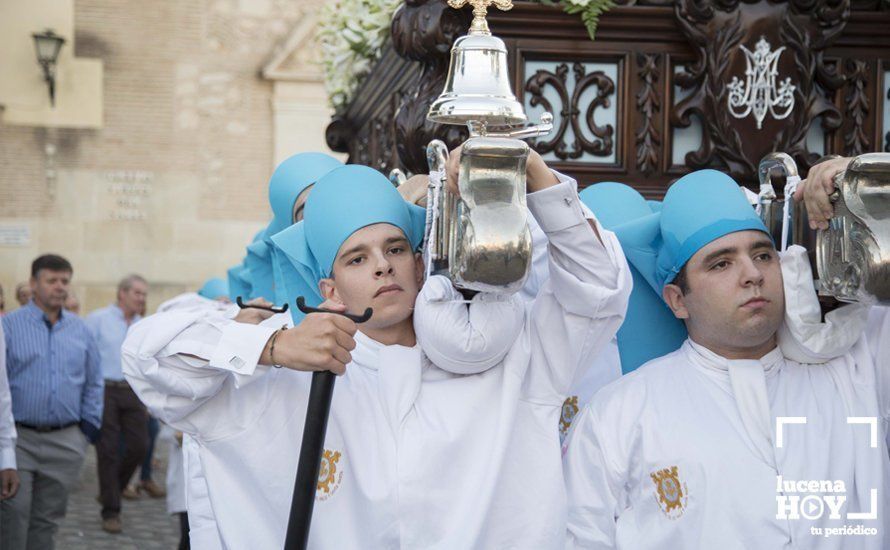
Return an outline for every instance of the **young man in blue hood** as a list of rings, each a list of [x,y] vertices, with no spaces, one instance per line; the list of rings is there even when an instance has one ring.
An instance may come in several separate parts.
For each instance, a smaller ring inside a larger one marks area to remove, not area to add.
[[[786,335],[807,323],[820,326],[820,311],[805,250],[793,246],[780,256],[764,226],[734,181],[720,172],[705,169],[683,177],[668,190],[661,212],[630,221],[619,235],[629,260],[688,329],[688,338],[678,350],[651,361],[600,391],[575,420],[564,461],[569,499],[568,547],[605,549],[720,548],[726,550],[758,548],[885,549],[890,472],[885,441],[890,410],[890,319],[885,308],[875,308],[867,325],[868,307],[847,306],[829,314],[825,321],[835,327],[820,344],[842,351],[826,356],[812,355]],[[806,184],[819,187],[832,174],[819,170]]]
[[[424,212],[403,201],[385,177],[368,167],[344,166],[318,180],[307,203],[304,221],[275,236],[272,241],[290,263],[289,290],[325,307],[356,314],[373,307],[372,320],[361,325],[334,314],[311,314],[291,330],[265,325],[237,327],[254,346],[252,354],[235,356],[213,347],[187,355],[174,347],[157,350],[153,334],[135,331],[123,350],[129,379],[156,414],[200,440],[211,499],[225,546],[275,548],[283,544],[310,381],[307,371],[328,370],[341,374],[334,393],[309,543],[312,548],[563,548],[565,508],[557,427],[561,406],[576,376],[616,331],[626,307],[630,278],[615,237],[584,214],[573,181],[550,171],[534,152],[528,162],[528,206],[550,240],[550,276],[520,324],[515,343],[499,363],[475,375],[455,374],[434,364],[417,341],[412,321],[415,309],[439,307],[424,285],[417,248],[422,239]],[[469,308],[491,308],[509,313],[526,308],[522,300],[475,297]]]

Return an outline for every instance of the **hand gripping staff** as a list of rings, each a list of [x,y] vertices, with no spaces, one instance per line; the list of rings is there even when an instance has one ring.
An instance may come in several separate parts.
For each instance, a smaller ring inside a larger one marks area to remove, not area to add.
[[[336,375],[329,371],[318,371],[313,373],[293,495],[284,549],[289,550],[303,550],[307,548],[309,532],[326,430]],[[372,315],[372,309],[368,308],[359,316],[306,306],[304,297],[300,296],[296,301],[298,309],[305,314],[318,313],[335,313],[345,316],[358,324],[368,321]]]

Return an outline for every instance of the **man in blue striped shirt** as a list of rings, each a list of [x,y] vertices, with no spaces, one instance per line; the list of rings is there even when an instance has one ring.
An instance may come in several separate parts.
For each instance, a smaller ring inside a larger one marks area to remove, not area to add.
[[[142,318],[139,313],[145,306],[148,288],[146,280],[138,275],[132,274],[119,281],[116,303],[92,312],[86,317],[85,322],[96,342],[104,379],[103,433],[96,445],[96,449],[103,529],[110,533],[119,533],[123,530],[120,517],[122,491],[127,485],[135,470],[145,457],[149,444],[148,411],[124,379],[121,363],[121,348],[130,326]],[[121,454],[121,440],[124,450]]]
[[[59,255],[43,255],[32,263],[30,284],[33,299],[21,308],[2,318],[7,350],[6,358],[13,413],[18,433],[16,456],[21,484],[16,496],[0,503],[0,546],[5,550],[52,549],[58,523],[65,515],[69,489],[78,478],[88,443],[98,438],[103,408],[103,382],[96,345],[84,322],[63,308],[73,271],[70,263]]]

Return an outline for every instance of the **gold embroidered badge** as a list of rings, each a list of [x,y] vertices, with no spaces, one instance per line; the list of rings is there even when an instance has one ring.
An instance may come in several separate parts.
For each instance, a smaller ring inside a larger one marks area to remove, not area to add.
[[[341,452],[324,449],[323,455],[320,466],[316,494],[316,499],[323,501],[331,497],[338,488],[342,480],[343,472],[338,469],[338,463],[341,457]]]
[[[559,424],[560,433],[562,437],[566,436],[568,431],[575,416],[579,412],[578,400],[578,396],[571,396],[564,401]]]
[[[656,487],[656,500],[662,510],[669,519],[676,519],[682,516],[685,510],[688,501],[686,484],[681,482],[679,475],[677,466],[672,466],[649,474]]]

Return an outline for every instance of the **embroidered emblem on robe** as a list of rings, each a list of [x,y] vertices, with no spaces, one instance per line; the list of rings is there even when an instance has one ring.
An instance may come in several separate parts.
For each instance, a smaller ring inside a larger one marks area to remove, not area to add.
[[[568,431],[575,416],[579,411],[578,400],[578,396],[571,396],[564,401],[559,424],[560,434],[563,439],[566,436]]]
[[[333,451],[328,449],[324,449],[319,471],[319,477],[317,482],[316,499],[323,501],[329,499],[339,487],[342,480],[343,470],[337,467],[342,454],[338,451]]]
[[[677,466],[672,466],[649,474],[656,488],[656,500],[662,510],[669,519],[677,519],[683,515],[687,504],[687,488],[685,483],[680,480]]]

